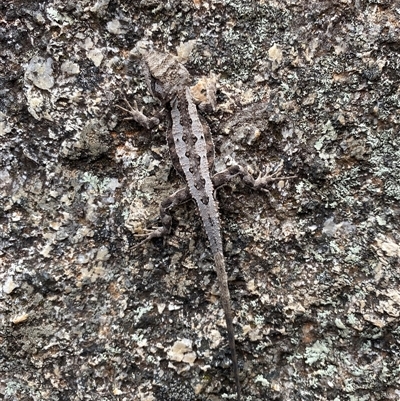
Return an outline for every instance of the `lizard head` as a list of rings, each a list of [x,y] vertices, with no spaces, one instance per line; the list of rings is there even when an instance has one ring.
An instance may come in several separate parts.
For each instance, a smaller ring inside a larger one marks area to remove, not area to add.
[[[175,56],[165,53],[161,53],[155,50],[152,50],[145,55],[143,59],[147,66],[150,76],[150,87],[153,95],[163,101],[167,102],[173,99],[184,87],[189,85],[190,81],[190,75],[186,68],[179,62]]]
[[[189,85],[191,80],[189,72],[179,61],[177,57],[168,53],[162,53],[152,47],[150,42],[141,41],[136,44],[136,54],[142,58],[144,65],[144,72],[145,78],[153,96],[164,102],[168,102],[174,98],[184,87]]]

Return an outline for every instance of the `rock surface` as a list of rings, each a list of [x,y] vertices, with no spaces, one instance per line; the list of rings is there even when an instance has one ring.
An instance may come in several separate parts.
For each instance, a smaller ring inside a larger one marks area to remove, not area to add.
[[[222,309],[219,304],[212,259],[198,216],[190,203],[175,210],[172,236],[133,250],[138,235],[157,225],[158,203],[182,185],[171,166],[164,140],[167,118],[149,132],[133,123],[116,105],[123,105],[124,95],[150,116],[161,111],[146,89],[138,61],[129,57],[138,40],[148,39],[160,50],[180,54],[196,82],[211,73],[218,74],[217,111],[203,113],[212,130],[217,152],[216,171],[239,162],[255,174],[283,161],[286,174],[295,174],[298,178],[271,186],[267,193],[254,193],[238,181],[218,192],[226,257],[234,310],[244,400],[331,400],[367,401],[400,399],[400,234],[399,230],[400,172],[400,8],[390,1],[301,1],[200,0],[140,1],[78,0],[74,2],[15,0],[0,3],[0,393],[3,400],[106,400],[175,401],[235,399]]]

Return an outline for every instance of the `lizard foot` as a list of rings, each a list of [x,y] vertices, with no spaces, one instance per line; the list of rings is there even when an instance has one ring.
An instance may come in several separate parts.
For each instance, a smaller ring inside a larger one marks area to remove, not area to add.
[[[168,234],[168,231],[164,228],[166,227],[159,227],[159,228],[155,230],[150,232],[150,234],[144,234],[146,233],[140,234],[136,234],[135,237],[141,237],[145,236],[147,237],[132,247],[132,249],[136,249],[140,247],[154,238],[159,238],[163,237]]]
[[[274,170],[273,172],[271,168],[268,168],[265,174],[259,173],[259,176],[254,180],[253,184],[252,184],[255,189],[259,189],[263,190],[266,185],[270,182],[280,180],[286,180],[296,178],[296,176],[281,176],[280,174],[283,168],[283,162],[281,162]]]
[[[155,117],[148,117],[143,114],[142,110],[139,110],[136,101],[134,101],[133,106],[130,104],[128,100],[124,97],[123,99],[127,106],[127,108],[117,105],[117,107],[130,114],[131,114],[132,117],[128,117],[123,119],[126,120],[132,120],[132,119],[141,125],[148,129],[150,129],[158,124],[159,124],[159,119]]]

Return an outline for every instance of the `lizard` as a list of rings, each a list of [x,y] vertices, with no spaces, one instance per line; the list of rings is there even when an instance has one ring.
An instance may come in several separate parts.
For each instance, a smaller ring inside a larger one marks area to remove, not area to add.
[[[234,165],[215,175],[211,174],[214,162],[214,147],[210,130],[205,121],[201,120],[190,90],[191,77],[185,66],[173,54],[160,52],[147,43],[143,42],[137,44],[137,50],[142,60],[143,72],[150,93],[164,105],[170,112],[171,127],[167,133],[167,142],[170,152],[171,161],[178,173],[184,178],[186,185],[160,203],[160,215],[162,226],[153,231],[142,241],[134,247],[138,247],[153,238],[162,237],[170,233],[172,224],[171,209],[191,199],[196,203],[211,250],[218,282],[220,299],[224,313],[238,401],[241,397],[241,388],[233,324],[233,316],[221,234],[220,220],[217,202],[215,195],[215,189],[224,185],[233,178],[239,176],[248,185],[255,189],[263,189],[270,181],[293,178],[295,177],[281,177],[282,164],[273,172],[268,171],[256,179],[240,165]],[[160,122],[156,117],[147,117],[138,109],[136,104],[133,106],[124,98],[128,108],[117,106],[132,115],[129,117],[149,130]],[[211,85],[210,96],[210,105],[215,108],[215,86]],[[209,106],[204,103],[199,106],[205,109]],[[216,83],[212,78],[211,83]]]

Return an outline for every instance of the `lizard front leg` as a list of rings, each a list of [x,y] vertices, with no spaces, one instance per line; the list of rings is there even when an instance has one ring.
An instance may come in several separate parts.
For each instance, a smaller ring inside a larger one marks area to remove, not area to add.
[[[174,208],[177,206],[190,200],[191,196],[188,187],[186,187],[179,190],[162,201],[160,205],[160,217],[162,226],[153,231],[143,240],[134,246],[133,249],[137,248],[154,238],[159,238],[169,234],[171,230],[172,218],[171,214],[169,213],[170,209]]]
[[[159,124],[159,119],[155,117],[148,117],[144,115],[142,111],[138,109],[136,102],[134,102],[133,106],[130,104],[126,98],[123,98],[128,108],[125,108],[121,106],[117,105],[117,107],[130,114],[131,114],[132,117],[128,117],[123,119],[126,120],[133,120],[135,121],[142,126],[149,130],[153,127]]]
[[[212,178],[213,183],[215,188],[218,188],[226,184],[231,180],[236,177],[240,177],[245,183],[254,189],[259,190],[265,190],[265,188],[270,182],[280,180],[285,180],[289,179],[296,178],[296,176],[280,176],[283,167],[281,162],[273,173],[269,168],[263,176],[261,172],[256,180],[244,167],[238,165],[234,165],[223,171],[214,175]]]

